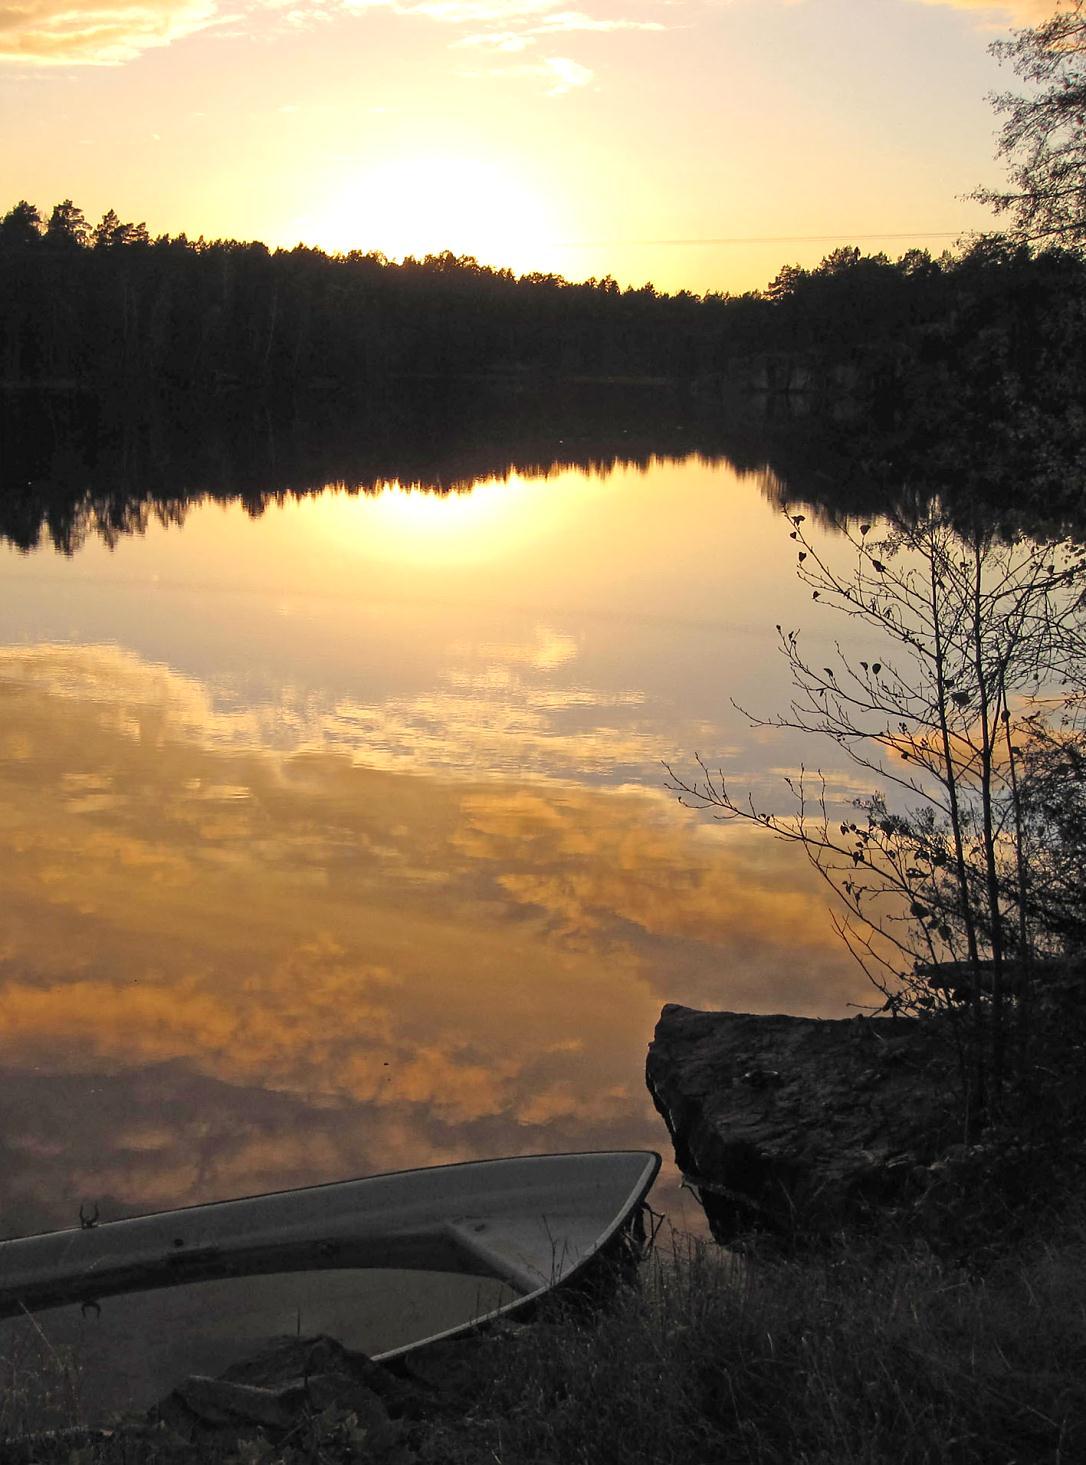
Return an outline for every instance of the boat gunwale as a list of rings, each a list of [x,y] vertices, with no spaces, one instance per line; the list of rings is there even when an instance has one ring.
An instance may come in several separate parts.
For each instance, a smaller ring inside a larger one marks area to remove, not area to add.
[[[467,1275],[488,1275],[518,1289],[518,1295],[494,1309],[425,1337],[372,1356],[377,1361],[386,1361],[426,1345],[481,1328],[501,1317],[530,1305],[547,1293],[573,1280],[592,1262],[622,1228],[628,1224],[635,1210],[647,1195],[661,1168],[661,1156],[653,1150],[624,1150],[582,1151],[498,1157],[393,1171],[234,1198],[225,1201],[203,1202],[167,1211],[156,1211],[103,1223],[103,1229],[138,1227],[151,1223],[236,1206],[363,1185],[368,1181],[391,1180],[408,1176],[446,1173],[471,1168],[484,1170],[518,1162],[638,1158],[643,1161],[635,1181],[603,1229],[570,1267],[530,1288],[525,1288],[528,1274],[515,1265],[512,1270],[494,1267],[493,1261],[485,1274],[477,1274],[467,1267]],[[226,1242],[222,1250],[209,1254],[207,1248],[186,1253],[158,1251],[153,1258],[140,1263],[131,1263],[134,1275],[118,1286],[107,1284],[105,1289],[83,1288],[89,1297],[95,1290],[100,1297],[129,1295],[237,1277],[356,1268],[348,1261],[321,1263],[312,1257],[307,1266],[254,1265],[260,1255],[273,1262],[275,1257],[253,1245],[246,1256],[244,1247],[235,1240]],[[0,1318],[80,1304],[77,1288],[65,1297],[47,1293],[45,1299],[27,1304],[24,1297],[45,1286],[44,1282],[3,1285],[4,1252],[35,1242],[71,1240],[88,1230],[99,1231],[96,1226],[63,1229],[0,1241]],[[452,1242],[457,1250],[465,1251],[463,1236],[448,1217],[445,1223],[414,1235]],[[284,1242],[280,1252],[284,1261],[290,1253],[297,1257],[301,1246],[316,1247],[319,1255],[328,1241],[314,1235],[302,1241]],[[169,1275],[178,1262],[201,1263],[206,1256],[207,1275]],[[74,1265],[66,1275],[62,1267],[56,1268],[56,1287],[74,1284],[80,1271]],[[383,1264],[360,1264],[367,1269],[380,1270],[397,1269],[395,1258]],[[487,1262],[475,1246],[466,1248],[474,1260]],[[228,1269],[232,1261],[239,1268],[232,1275]],[[107,1274],[101,1274],[97,1280],[104,1283]],[[83,1275],[92,1282],[84,1266]]]
[[[661,1156],[656,1151],[602,1151],[598,1152],[572,1152],[560,1158],[569,1158],[575,1155],[641,1154],[648,1161],[637,1184],[633,1188],[616,1217],[593,1244],[568,1271],[556,1280],[545,1282],[533,1292],[516,1298],[498,1308],[471,1320],[414,1342],[373,1356],[373,1361],[384,1363],[427,1346],[480,1329],[508,1314],[527,1306],[558,1287],[565,1287],[595,1258],[630,1220],[636,1208],[644,1201],[661,1168]],[[546,1158],[546,1156],[523,1156],[507,1158]]]
[[[637,1156],[656,1160],[652,1177],[654,1181],[660,1169],[661,1157],[657,1151],[636,1149],[616,1149],[593,1151],[545,1152],[446,1162],[439,1165],[410,1167],[306,1185],[194,1203],[170,1209],[142,1212],[108,1221],[61,1228],[0,1239],[0,1259],[6,1247],[48,1237],[81,1234],[83,1230],[119,1227],[224,1207],[358,1185],[364,1182],[402,1177],[407,1175],[446,1172],[473,1167],[498,1166],[517,1161],[577,1159]]]

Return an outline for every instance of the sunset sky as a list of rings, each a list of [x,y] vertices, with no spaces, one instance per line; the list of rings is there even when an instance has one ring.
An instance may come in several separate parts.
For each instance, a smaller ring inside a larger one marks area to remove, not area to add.
[[[986,53],[990,41],[1052,13],[1050,0],[691,0],[7,0],[0,13],[0,212],[25,197],[43,209],[70,195],[93,222],[108,208],[160,232],[383,251],[392,256],[447,248],[520,271],[555,270],[574,278],[613,273],[623,284],[653,280],[660,288],[735,291],[763,287],[783,263],[812,264],[842,242],[897,255],[915,244],[939,251],[967,231],[990,226],[991,214],[961,195],[1003,177],[993,157],[997,124],[986,95],[1015,81]]]

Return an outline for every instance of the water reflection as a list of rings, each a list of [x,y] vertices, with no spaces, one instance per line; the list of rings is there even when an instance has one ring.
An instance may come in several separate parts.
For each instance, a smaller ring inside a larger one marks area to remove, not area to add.
[[[732,704],[779,706],[787,688],[772,652],[775,621],[801,624],[810,602],[791,577],[787,526],[763,495],[764,481],[695,455],[681,462],[481,481],[469,496],[322,493],[283,501],[255,518],[239,503],[189,505],[184,524],[148,522],[142,536],[88,540],[74,558],[5,550],[0,557],[0,833],[8,876],[0,972],[2,1227],[9,1232],[72,1222],[84,1197],[115,1214],[439,1161],[516,1152],[667,1144],[643,1086],[643,1056],[662,1002],[834,1014],[869,994],[832,935],[823,888],[792,849],[686,815],[664,791],[662,762],[704,753],[774,808],[788,802],[779,777],[810,750],[750,727]],[[831,771],[832,794],[843,804],[862,788]]]
[[[7,650],[0,660],[0,800],[8,918],[0,957],[5,1231],[70,1222],[86,1195],[114,1213],[473,1155],[661,1142],[640,1077],[644,1050],[662,1000],[836,1013],[858,987],[825,922],[824,896],[786,849],[685,819],[657,788],[592,788],[561,779],[458,779],[364,764],[333,740],[265,738],[259,714],[217,709],[207,687],[114,647],[42,645]]]

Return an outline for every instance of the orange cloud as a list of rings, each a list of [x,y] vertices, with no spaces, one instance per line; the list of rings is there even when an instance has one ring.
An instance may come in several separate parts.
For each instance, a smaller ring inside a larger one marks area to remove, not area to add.
[[[990,16],[993,22],[1008,16],[1017,24],[1023,26],[1032,26],[1047,20],[1056,9],[1056,0],[918,0],[918,3],[985,12]]]
[[[211,27],[237,21],[239,12],[222,7],[219,0],[74,0],[22,0],[0,12],[0,60],[35,64],[115,65],[132,60],[150,49],[165,46]],[[338,0],[338,5],[326,6],[320,0],[292,5],[285,0],[250,0],[244,11],[251,18],[263,11],[265,19],[281,15],[281,23],[295,28],[326,20],[333,8],[362,15],[378,9],[406,17],[423,17],[441,25],[472,27],[473,33],[452,45],[480,46],[500,52],[519,51],[534,43],[535,36],[570,32],[655,31],[665,29],[662,23],[617,17],[599,18],[577,11],[559,9],[563,0]],[[565,58],[551,58],[533,71],[550,81],[556,94],[584,84],[593,75],[587,68]],[[478,32],[478,26],[501,26],[498,30]]]
[[[799,851],[752,830],[706,826],[683,820],[673,805],[648,795],[524,790],[473,793],[465,798],[465,821],[456,843],[477,860],[494,862],[498,884],[510,899],[538,912],[548,928],[576,949],[608,953],[630,947],[640,952],[645,973],[664,999],[752,1009],[828,1013],[861,996],[864,987],[844,957],[827,912],[829,892]]]
[[[5,924],[0,948],[1,1174],[25,1224],[74,1215],[80,1196],[112,1194],[130,1209],[479,1154],[663,1140],[642,1085],[642,1058],[662,1002],[835,1013],[863,988],[830,933],[824,897],[791,851],[692,820],[659,790],[594,791],[567,783],[470,782],[365,767],[319,743],[297,750],[269,747],[258,719],[213,712],[203,688],[105,648],[28,649],[0,662],[0,721],[10,758],[0,760],[0,858],[5,870]]]
[[[19,4],[0,10],[0,60],[46,64],[116,64],[130,60],[149,49],[164,46],[222,21],[214,0],[121,0],[78,0],[74,5],[62,0],[19,0]]]

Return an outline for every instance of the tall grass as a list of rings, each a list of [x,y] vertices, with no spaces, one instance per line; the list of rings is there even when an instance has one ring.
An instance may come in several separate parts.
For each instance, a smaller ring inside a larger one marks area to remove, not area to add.
[[[157,1426],[84,1441],[76,1451],[62,1435],[11,1451],[19,1411],[0,1413],[0,1461],[60,1465],[190,1465],[212,1459],[236,1465],[595,1465],[1075,1465],[1086,1459],[1086,1216],[982,1275],[970,1275],[920,1248],[864,1249],[844,1244],[813,1255],[740,1258],[675,1233],[643,1266],[639,1286],[623,1288],[597,1308],[556,1298],[534,1322],[486,1334],[459,1357],[452,1390],[437,1389],[432,1408],[411,1409],[390,1448],[376,1449],[353,1414],[333,1410],[304,1421],[284,1439],[216,1435],[191,1444]]]
[[[4,1443],[31,1430],[64,1429],[77,1423],[83,1412],[81,1378],[79,1368],[70,1351],[51,1342],[31,1314],[27,1314],[21,1327],[9,1331],[9,1342],[0,1355],[0,1461],[3,1457]]]
[[[513,1344],[493,1351],[491,1377],[473,1414],[435,1434],[421,1451],[424,1460],[499,1465],[744,1462],[754,1465],[950,1465],[1007,1465],[1044,1460],[1068,1465],[1086,1458],[1086,1226],[981,1279],[955,1272],[929,1254],[866,1255],[847,1248],[823,1257],[737,1263],[715,1249],[680,1239],[650,1262],[642,1285],[590,1321],[558,1315],[520,1333]]]

